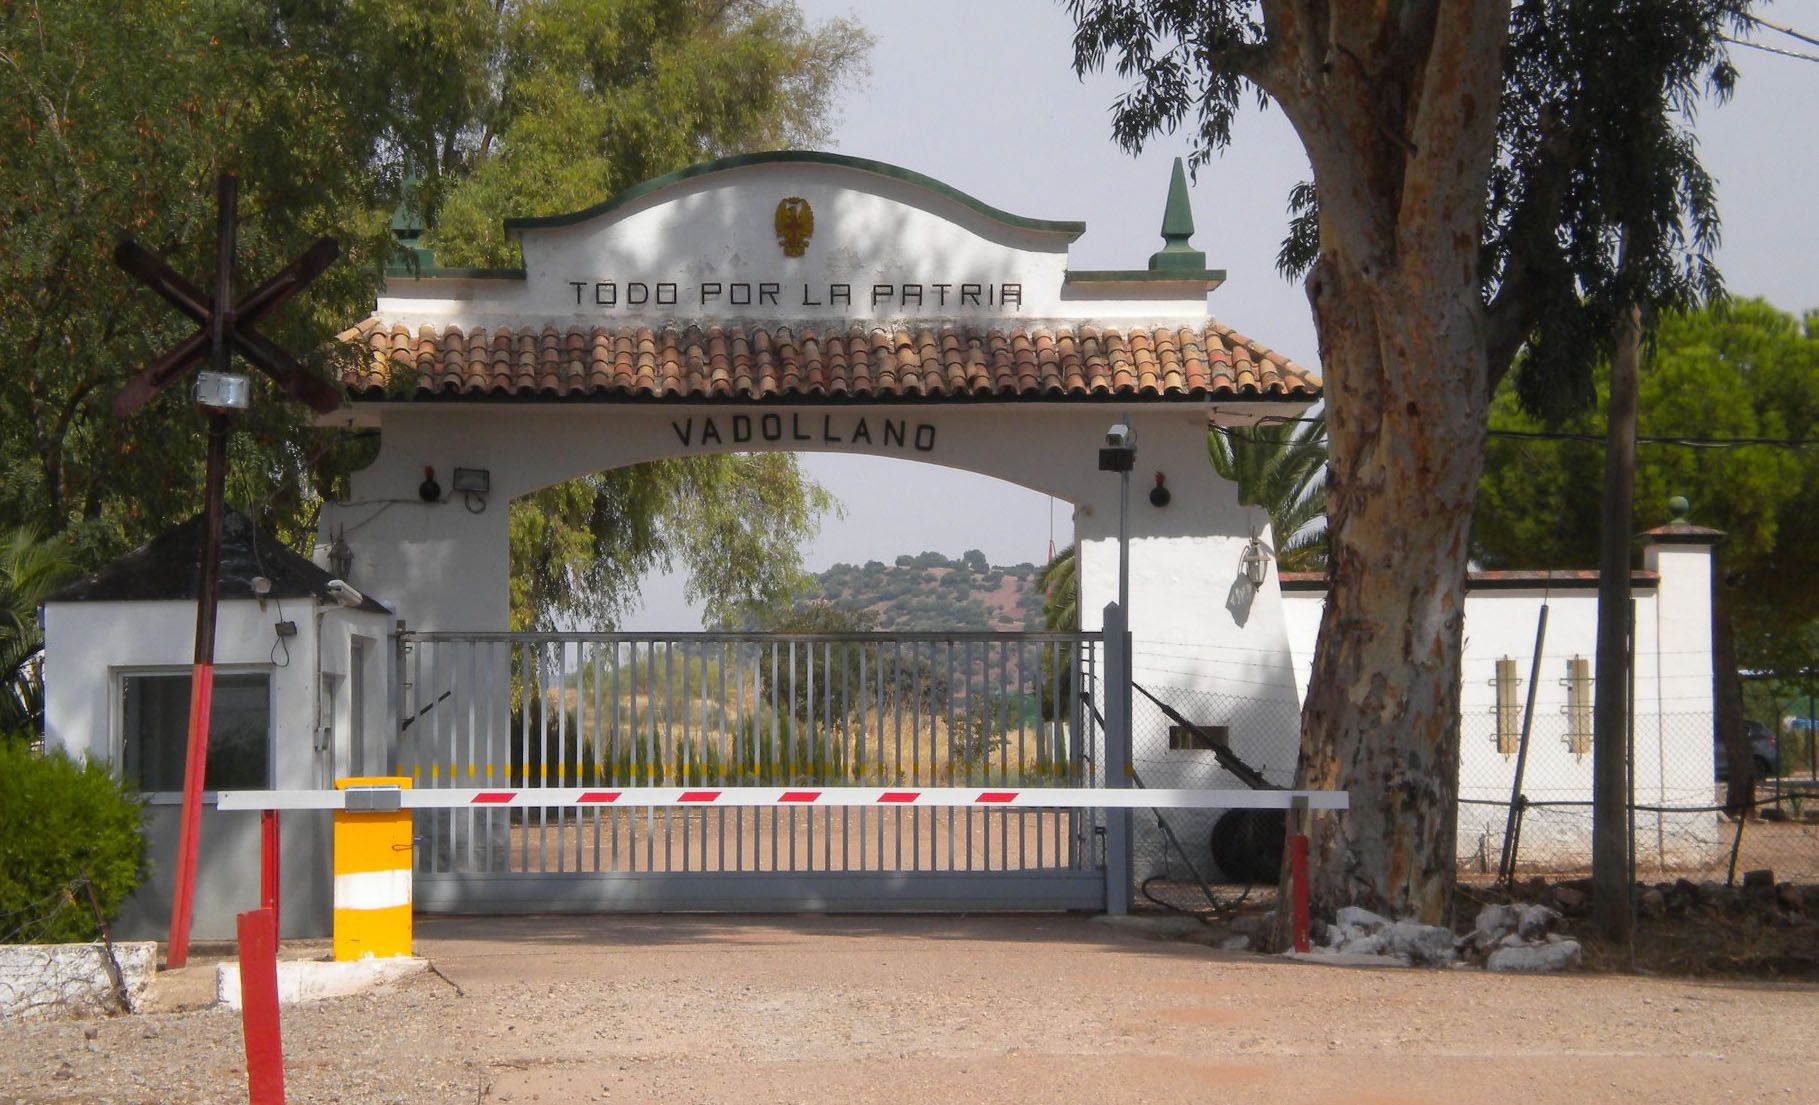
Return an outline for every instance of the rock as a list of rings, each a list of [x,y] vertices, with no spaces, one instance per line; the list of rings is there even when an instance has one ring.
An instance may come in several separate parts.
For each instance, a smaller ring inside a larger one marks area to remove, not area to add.
[[[1529,907],[1524,911],[1517,927],[1518,936],[1527,941],[1536,941],[1543,938],[1555,922],[1562,919],[1561,914],[1540,904]]]
[[[1476,932],[1485,934],[1494,940],[1517,928],[1521,918],[1521,911],[1519,907],[1508,904],[1490,904],[1482,908],[1477,915],[1473,927]]]
[[[1515,933],[1509,933],[1499,939],[1496,943],[1496,948],[1514,948],[1527,946],[1527,942],[1519,935]]]
[[[1356,928],[1366,933],[1375,933],[1391,923],[1388,919],[1360,907],[1346,906],[1337,911],[1335,922],[1338,926]]]
[[[1501,973],[1516,972],[1533,973],[1559,971],[1577,967],[1582,958],[1580,945],[1576,941],[1563,940],[1556,943],[1499,948],[1490,955],[1485,966],[1488,970]]]
[[[1223,950],[1246,951],[1250,949],[1251,943],[1251,937],[1240,934],[1231,936],[1219,942],[1218,947]]]
[[[1405,956],[1415,965],[1442,966],[1455,962],[1457,942],[1452,931],[1444,927],[1424,925],[1412,920],[1394,922],[1382,935],[1386,939],[1388,950],[1393,954]]]
[[[1366,955],[1382,955],[1386,946],[1386,939],[1382,933],[1359,935],[1348,940],[1337,949],[1343,954]]]
[[[1782,912],[1797,914],[1805,911],[1805,902],[1798,888],[1791,883],[1785,882],[1776,886],[1776,904]]]
[[[1775,881],[1772,869],[1758,869],[1744,872],[1742,885],[1745,890],[1766,889],[1773,889]]]
[[[1667,911],[1667,902],[1666,897],[1660,889],[1651,887],[1642,891],[1637,900],[1637,908],[1641,915],[1647,917],[1659,917]]]
[[[1553,897],[1558,908],[1567,915],[1574,916],[1583,915],[1589,903],[1589,894],[1573,887],[1563,885],[1554,889]]]

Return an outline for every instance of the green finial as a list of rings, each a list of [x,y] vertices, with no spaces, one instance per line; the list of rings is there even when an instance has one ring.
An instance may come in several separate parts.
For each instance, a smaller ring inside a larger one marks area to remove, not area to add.
[[[1683,522],[1690,509],[1690,505],[1687,499],[1681,496],[1675,496],[1670,498],[1667,504],[1673,524]]]
[[[1185,169],[1182,159],[1175,158],[1161,229],[1165,243],[1163,249],[1150,258],[1149,267],[1151,271],[1164,270],[1204,270],[1206,262],[1205,252],[1194,250],[1189,241],[1195,230],[1188,194]]]

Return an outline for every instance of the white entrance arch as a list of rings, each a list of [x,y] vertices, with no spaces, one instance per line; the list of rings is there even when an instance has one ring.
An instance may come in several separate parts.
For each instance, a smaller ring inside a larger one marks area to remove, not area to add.
[[[328,422],[380,431],[380,454],[322,514],[318,550],[351,553],[353,584],[389,604],[418,633],[495,633],[509,626],[507,506],[512,499],[581,475],[665,458],[731,451],[790,450],[894,456],[978,472],[1072,503],[1083,630],[1098,631],[1119,579],[1120,478],[1099,466],[1108,428],[1127,421],[1138,441],[1128,512],[1133,677],[1197,723],[1224,729],[1231,748],[1277,781],[1289,781],[1298,742],[1298,691],[1274,565],[1255,586],[1242,568],[1252,540],[1271,536],[1208,462],[1208,427],[1299,414],[1319,398],[1318,379],[1209,316],[1206,295],[1224,279],[1193,246],[1185,179],[1178,165],[1162,221],[1164,244],[1140,270],[1072,269],[1067,250],[1084,225],[1012,216],[907,169],[833,155],[788,151],[715,161],[639,186],[582,213],[507,222],[525,261],[520,270],[443,270],[420,248],[411,270],[391,272],[373,315],[343,336],[362,354],[344,377],[352,403]],[[1138,771],[1151,786],[1231,786],[1207,751],[1169,749],[1166,718],[1144,705],[1137,723],[1162,741]],[[455,472],[485,473],[485,493],[459,490]]]

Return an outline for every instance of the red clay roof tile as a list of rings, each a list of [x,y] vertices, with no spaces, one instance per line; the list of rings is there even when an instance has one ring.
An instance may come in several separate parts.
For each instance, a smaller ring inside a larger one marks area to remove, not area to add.
[[[898,325],[765,326],[605,327],[528,331],[390,326],[372,319],[341,336],[365,353],[341,378],[355,400],[451,397],[650,398],[676,400],[1011,398],[1048,400],[1150,398],[1174,400],[1318,398],[1321,384],[1315,375],[1216,322],[1197,328],[1139,327],[1123,331],[1094,325],[917,327]]]

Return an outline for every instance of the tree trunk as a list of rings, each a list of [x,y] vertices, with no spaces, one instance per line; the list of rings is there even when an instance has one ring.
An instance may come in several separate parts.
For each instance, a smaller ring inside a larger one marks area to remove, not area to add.
[[[1593,797],[1593,915],[1598,929],[1608,940],[1622,940],[1630,932],[1630,829],[1628,813],[1629,689],[1632,664],[1630,564],[1641,313],[1633,306],[1624,308],[1616,322],[1608,404],[1605,479],[1598,600],[1596,682],[1594,692]]]
[[[1728,765],[1724,810],[1732,817],[1747,817],[1754,808],[1755,789],[1758,782],[1753,749],[1745,731],[1742,704],[1742,685],[1738,675],[1731,605],[1721,578],[1715,572],[1713,582],[1713,691],[1715,736],[1724,750]]]
[[[1329,593],[1309,688],[1297,787],[1347,789],[1351,808],[1342,815],[1310,818],[1312,909],[1325,916],[1347,903],[1436,925],[1449,922],[1455,885],[1460,666],[1470,519],[1482,464],[1487,396],[1482,315],[1473,281],[1452,286],[1395,273],[1377,281],[1323,262],[1308,283],[1321,337],[1322,363],[1345,367],[1327,378],[1331,462],[1328,490]]]

